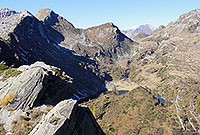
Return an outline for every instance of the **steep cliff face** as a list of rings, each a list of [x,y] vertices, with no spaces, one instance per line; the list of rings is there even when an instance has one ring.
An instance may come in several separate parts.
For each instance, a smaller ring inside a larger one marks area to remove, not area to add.
[[[15,53],[12,49],[7,42],[1,39],[0,40],[0,60],[3,64],[4,63],[9,66],[14,65],[18,65],[20,64],[18,60],[16,59],[15,54]]]

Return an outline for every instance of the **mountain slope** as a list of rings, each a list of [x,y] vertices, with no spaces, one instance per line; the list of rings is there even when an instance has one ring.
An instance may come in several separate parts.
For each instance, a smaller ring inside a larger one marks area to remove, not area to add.
[[[111,23],[102,24],[102,25],[86,29],[78,29],[76,28],[70,23],[65,19],[54,12],[53,10],[49,9],[40,9],[37,14],[37,18],[44,22],[46,27],[49,27],[57,31],[63,35],[63,38],[61,42],[59,42],[59,38],[54,37],[56,36],[51,36],[52,31],[47,31],[51,39],[58,43],[62,46],[68,49],[74,50],[75,52],[76,53],[82,56],[91,58],[97,61],[97,62],[99,66],[95,69],[97,74],[104,76],[106,80],[110,80],[114,79],[118,75],[112,74],[111,73],[111,67],[116,67],[117,63],[123,59],[131,57],[134,53],[134,49],[136,46],[138,44],[127,37],[122,33],[120,31],[117,26],[116,26]],[[86,63],[81,63],[85,66],[90,67],[92,66]]]
[[[165,27],[162,26],[151,34],[151,35],[143,39],[138,41],[139,47],[136,55],[132,57],[129,61],[129,66],[125,67],[130,72],[129,76],[129,80],[140,85],[149,87],[153,93],[158,93],[162,97],[168,101],[172,103],[175,108],[173,109],[179,119],[179,124],[183,129],[187,129],[187,123],[194,124],[194,130],[198,129],[200,121],[194,117],[199,117],[199,94],[200,82],[199,78],[200,74],[200,56],[200,44],[199,40],[200,36],[199,31],[199,24],[200,18],[199,13],[199,9],[188,12],[180,16],[176,21],[170,23]],[[183,120],[188,119],[187,122]]]
[[[167,39],[171,37],[182,35],[197,33],[199,33],[200,31],[200,23],[199,25],[200,17],[200,9],[196,9],[182,15],[175,21],[171,22],[164,28],[162,30],[156,31],[149,37],[149,39],[160,40]]]
[[[136,82],[149,87],[153,89],[161,89],[161,91],[167,87],[168,89],[173,86],[174,87],[188,87],[188,85],[198,87],[199,85],[199,78],[198,80],[200,66],[199,68],[199,45],[200,43],[198,39],[200,35],[198,31],[198,23],[194,24],[194,17],[198,21],[199,11],[198,9],[189,12],[180,16],[174,23],[170,23],[165,27],[162,26],[156,30],[149,36],[137,42],[139,43],[135,49],[135,55],[131,59],[124,61],[126,63],[121,62],[120,64],[124,69],[129,70],[129,79]],[[189,84],[185,82],[187,81],[194,82]],[[181,29],[183,25],[186,26]],[[191,27],[194,29],[191,31]],[[126,65],[127,63],[127,67],[122,65]]]
[[[111,57],[110,55],[114,55],[117,53],[121,53],[119,54],[124,55],[127,53],[131,53],[125,48],[131,48],[134,44],[134,42],[119,31],[119,29],[111,23],[107,23],[102,25],[86,29],[79,29],[75,28],[72,24],[62,17],[60,16],[50,9],[43,9],[39,10],[36,16],[46,24],[62,34],[64,37],[64,41],[59,44],[69,49],[75,50],[76,52],[77,53],[83,56],[89,56],[93,58],[97,56],[104,55]]]
[[[148,36],[149,36],[149,35],[142,32],[138,33],[137,35],[135,35],[134,39],[137,40],[138,39],[142,39]]]
[[[76,86],[77,92],[80,91],[78,95],[79,98],[86,98],[96,96],[100,93],[105,90],[104,85],[104,80],[100,78],[94,73],[90,70],[87,70],[81,67],[79,63],[90,63],[91,65],[95,65],[95,61],[87,58],[72,54],[72,51],[65,48],[59,46],[58,43],[65,39],[62,34],[41,22],[27,11],[25,11],[18,13],[14,11],[7,9],[2,9],[0,13],[5,15],[3,15],[0,23],[4,29],[2,29],[1,36],[7,42],[7,46],[13,51],[14,55],[18,62],[18,66],[24,64],[31,64],[37,61],[43,61],[48,64],[61,68],[61,70],[66,72],[70,76],[74,79],[74,86]],[[8,24],[2,22],[10,22]],[[5,54],[9,52],[2,53]]]
[[[172,112],[170,108],[160,106],[158,101],[155,99],[153,97],[146,89],[142,87],[138,87],[129,92],[122,95],[117,95],[112,92],[101,96],[97,99],[90,100],[90,101],[83,104],[88,106],[93,112],[98,122],[106,134],[114,135],[116,134],[120,135],[129,134],[133,135],[134,134],[152,134],[159,135],[180,134],[195,134],[195,132],[189,124],[187,126],[188,130],[185,131],[180,128],[178,123],[178,119],[176,118],[176,114]],[[94,108],[98,108],[95,111]]]

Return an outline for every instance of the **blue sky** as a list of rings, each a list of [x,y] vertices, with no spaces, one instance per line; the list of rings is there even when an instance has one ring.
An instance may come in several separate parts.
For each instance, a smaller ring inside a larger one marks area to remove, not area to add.
[[[167,25],[171,21],[175,20],[182,14],[194,9],[200,8],[200,0],[0,0],[0,9],[5,7],[19,11],[26,9],[35,15],[39,9],[44,8],[50,8],[60,15],[64,17],[69,21],[76,27],[81,28],[85,28],[102,24],[108,22],[112,22],[121,29],[125,29],[135,25],[137,26],[143,24],[150,24],[156,27],[160,25]]]

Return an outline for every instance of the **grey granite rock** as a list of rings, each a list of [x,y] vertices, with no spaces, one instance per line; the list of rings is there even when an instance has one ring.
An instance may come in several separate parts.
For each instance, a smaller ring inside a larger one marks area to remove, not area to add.
[[[32,131],[29,135],[46,135],[44,134],[50,135],[54,135],[57,130],[64,124],[66,120],[69,120],[70,116],[71,115],[74,108],[75,108],[76,102],[75,100],[69,99],[70,100],[66,100],[62,101],[53,108],[39,123]]]
[[[23,110],[31,108],[34,106],[36,106],[44,104],[50,104],[54,105],[63,100],[71,98],[74,91],[73,86],[71,86],[72,80],[69,76],[65,75],[66,80],[62,80],[56,72],[51,70],[52,66],[46,65],[45,63],[41,62],[37,62],[29,66],[22,66],[18,68],[19,71],[23,71],[22,73],[17,76],[13,77],[11,77],[8,79],[4,81],[0,81],[0,101],[1,101],[10,94],[14,94],[14,99],[6,106],[15,109],[21,109]],[[58,67],[57,70],[59,71]]]
[[[75,100],[69,99],[70,100],[66,100],[62,101],[55,106],[39,123],[31,132],[29,135],[55,135],[53,134],[60,135],[100,135],[104,134],[100,127],[97,123],[90,110],[86,107],[78,106],[77,102]]]
[[[46,84],[48,78],[44,76],[47,76],[47,74],[44,70],[43,68],[39,67],[35,68],[32,68],[28,70],[25,71],[16,77],[12,78],[10,78],[2,83],[0,86],[0,101],[2,101],[8,94],[13,93],[15,94],[15,98],[14,98],[13,102],[10,103],[9,106],[15,109],[26,109],[33,106],[33,104],[37,97],[40,92],[45,89],[44,87]]]

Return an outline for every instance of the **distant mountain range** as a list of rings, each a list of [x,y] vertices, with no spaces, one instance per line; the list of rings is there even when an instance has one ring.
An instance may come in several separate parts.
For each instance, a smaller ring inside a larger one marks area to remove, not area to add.
[[[155,29],[156,31],[156,27],[153,26],[148,24],[144,24],[146,25],[134,26],[129,28],[125,30],[122,30],[123,33],[127,36],[132,39],[134,39],[135,36],[140,33],[145,33],[143,34],[150,35]]]

